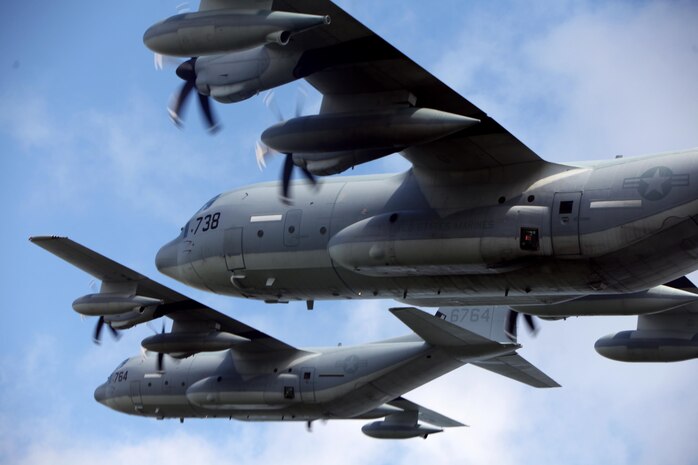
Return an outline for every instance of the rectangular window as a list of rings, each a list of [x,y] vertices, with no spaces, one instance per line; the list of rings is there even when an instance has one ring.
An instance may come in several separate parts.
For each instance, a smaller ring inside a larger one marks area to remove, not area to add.
[[[295,398],[295,394],[294,387],[292,386],[284,386],[284,399],[293,399]]]
[[[520,246],[521,250],[530,251],[539,251],[539,235],[538,228],[522,227],[520,231]]]
[[[573,207],[574,201],[561,201],[559,207],[559,214],[571,214],[573,210]]]

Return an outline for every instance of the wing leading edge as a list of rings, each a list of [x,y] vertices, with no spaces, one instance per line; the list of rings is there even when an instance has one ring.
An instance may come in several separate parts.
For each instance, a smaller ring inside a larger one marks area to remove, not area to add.
[[[329,15],[333,22],[327,27],[311,30],[298,35],[286,46],[304,51],[294,72],[295,76],[304,78],[323,95],[321,113],[358,111],[369,108],[382,109],[397,105],[405,105],[433,109],[477,119],[480,123],[433,142],[405,148],[401,154],[417,167],[438,170],[473,170],[520,163],[545,162],[536,154],[483,111],[434,76],[332,2],[325,0],[274,0],[273,9],[302,13]]]

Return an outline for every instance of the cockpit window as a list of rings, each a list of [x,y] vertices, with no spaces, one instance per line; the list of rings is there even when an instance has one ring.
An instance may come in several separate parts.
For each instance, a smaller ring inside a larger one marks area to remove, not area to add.
[[[197,211],[197,213],[201,212],[207,209],[219,198],[220,194],[218,195],[217,195],[207,202]]]
[[[182,230],[182,238],[187,238],[189,230],[189,222],[187,222],[184,226]]]
[[[122,367],[127,363],[129,359],[126,359],[117,366],[114,371],[116,371],[120,369]]]

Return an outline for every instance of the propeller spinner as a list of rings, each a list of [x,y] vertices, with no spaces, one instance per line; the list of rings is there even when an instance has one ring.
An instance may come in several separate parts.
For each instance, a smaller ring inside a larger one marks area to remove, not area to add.
[[[197,57],[193,57],[179,65],[176,70],[176,75],[185,81],[175,99],[174,104],[168,107],[168,112],[173,122],[179,127],[183,126],[183,121],[181,117],[181,112],[186,101],[189,95],[196,86],[196,63]],[[197,91],[198,98],[201,110],[210,133],[215,133],[220,129],[220,125],[215,121],[208,96]]]

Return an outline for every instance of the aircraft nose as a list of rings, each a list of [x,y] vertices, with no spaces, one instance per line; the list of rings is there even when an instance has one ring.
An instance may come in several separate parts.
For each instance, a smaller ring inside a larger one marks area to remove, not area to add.
[[[157,269],[162,273],[168,275],[167,270],[176,266],[177,266],[177,248],[176,241],[171,241],[163,246],[157,253],[155,261]]]
[[[106,406],[107,404],[107,389],[105,384],[101,384],[101,385],[97,387],[94,393],[94,397],[96,401]]]

